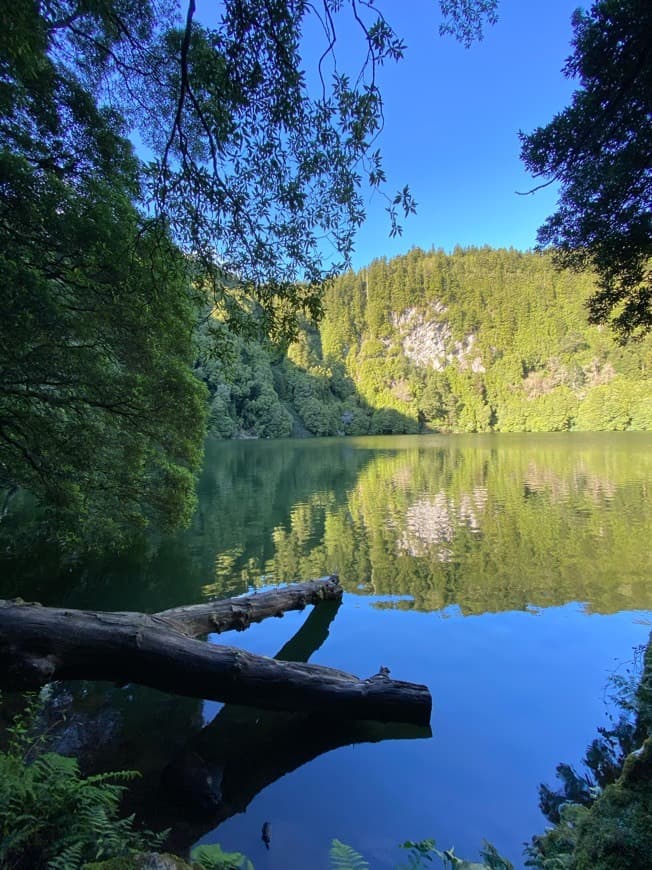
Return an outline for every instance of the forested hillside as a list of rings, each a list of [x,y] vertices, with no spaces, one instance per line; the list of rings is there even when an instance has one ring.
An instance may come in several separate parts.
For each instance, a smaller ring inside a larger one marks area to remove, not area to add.
[[[325,288],[325,315],[318,329],[306,326],[285,354],[243,338],[228,337],[230,352],[218,361],[202,354],[197,364],[211,392],[211,430],[218,436],[282,437],[305,434],[315,435],[444,432],[598,430],[652,429],[652,337],[620,347],[607,327],[588,325],[585,302],[596,289],[593,276],[555,269],[549,254],[483,248],[457,249],[451,254],[415,249],[393,260],[377,259],[367,268],[340,276]]]

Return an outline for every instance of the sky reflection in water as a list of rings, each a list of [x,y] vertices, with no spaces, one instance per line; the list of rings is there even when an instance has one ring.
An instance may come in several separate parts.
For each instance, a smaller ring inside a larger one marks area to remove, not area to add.
[[[364,853],[374,867],[392,867],[402,857],[396,847],[401,841],[434,836],[441,847],[455,846],[456,852],[471,858],[486,837],[521,867],[522,842],[547,824],[537,808],[537,786],[541,781],[552,782],[558,761],[579,762],[598,725],[605,723],[604,688],[608,676],[631,660],[632,645],[646,642],[652,623],[648,613],[634,611],[609,615],[588,615],[584,605],[573,603],[532,613],[514,611],[465,617],[458,612],[422,613],[375,609],[369,598],[347,595],[325,644],[311,660],[367,676],[384,664],[391,667],[393,677],[428,683],[434,697],[431,741],[397,741],[343,748],[325,755],[267,788],[247,810],[204,839],[246,851],[257,867],[326,867],[329,841],[335,836]],[[301,614],[287,614],[284,620],[264,623],[237,637],[238,645],[266,655],[300,624]],[[273,821],[274,843],[268,854],[258,841],[264,820]]]

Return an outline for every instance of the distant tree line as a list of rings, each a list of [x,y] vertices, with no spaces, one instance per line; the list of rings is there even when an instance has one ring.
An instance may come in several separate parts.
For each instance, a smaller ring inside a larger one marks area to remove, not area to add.
[[[415,249],[391,260],[379,259],[357,273],[350,271],[329,283],[324,294],[325,316],[317,328],[306,324],[284,355],[259,342],[231,336],[231,353],[214,360],[202,355],[197,366],[211,393],[210,431],[217,436],[287,437],[292,434],[343,435],[443,432],[602,430],[652,430],[652,337],[621,347],[610,330],[586,323],[585,301],[595,292],[596,282],[592,273],[556,270],[551,254],[459,247],[451,254]]]

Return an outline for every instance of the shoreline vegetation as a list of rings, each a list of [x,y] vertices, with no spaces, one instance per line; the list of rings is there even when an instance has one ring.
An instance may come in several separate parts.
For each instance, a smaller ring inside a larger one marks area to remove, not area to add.
[[[318,327],[304,321],[296,340],[284,349],[231,333],[225,325],[212,318],[198,330],[195,371],[207,386],[209,397],[209,434],[219,438],[273,438],[347,435],[488,432],[620,431],[652,429],[652,336],[622,346],[608,328],[587,324],[586,304],[596,286],[593,275],[556,269],[551,254],[487,248],[413,251],[389,260],[379,259],[357,272],[350,271],[331,281],[325,288],[323,318]],[[223,352],[217,356],[213,351],[216,329]]]

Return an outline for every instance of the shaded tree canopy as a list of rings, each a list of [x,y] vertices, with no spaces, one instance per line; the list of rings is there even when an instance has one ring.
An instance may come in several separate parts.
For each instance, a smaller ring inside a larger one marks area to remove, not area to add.
[[[320,282],[348,260],[355,230],[364,219],[363,184],[382,189],[386,179],[375,140],[382,126],[382,97],[375,78],[379,65],[400,58],[405,47],[374,3],[363,0],[223,0],[210,27],[195,22],[195,0],[182,7],[173,0],[20,0],[3,3],[0,37],[0,250],[4,307],[0,330],[0,487],[7,493],[24,487],[47,507],[52,532],[76,541],[112,540],[153,520],[175,525],[187,519],[192,508],[193,476],[200,461],[205,415],[205,390],[191,370],[197,306],[208,290],[221,319],[241,330],[257,322],[276,335],[292,334],[298,313],[320,314]],[[467,42],[474,22],[493,8],[493,1],[450,0],[442,5],[451,29]],[[338,69],[334,51],[342,15],[360,31],[360,69],[348,74]],[[320,57],[302,58],[302,33],[307,17],[317,20],[323,36]],[[386,198],[392,231],[399,232],[398,218],[415,207],[408,189]]]
[[[570,105],[545,126],[522,138],[522,156],[528,169],[537,176],[561,183],[559,208],[539,230],[539,244],[556,248],[561,264],[577,268],[593,267],[599,276],[599,288],[589,301],[590,318],[595,323],[610,322],[623,339],[648,330],[652,325],[652,43],[652,5],[646,0],[597,0],[587,12],[578,9],[574,16],[574,50],[564,69],[566,76],[580,79]]]
[[[113,539],[152,520],[171,525],[187,520],[193,504],[194,472],[200,460],[204,413],[204,389],[191,373],[193,312],[185,262],[162,222],[147,221],[137,207],[139,166],[124,135],[120,118],[112,109],[99,106],[89,89],[59,61],[53,41],[59,25],[47,21],[32,3],[18,3],[0,33],[1,80],[0,89],[0,261],[2,265],[3,316],[0,322],[0,486],[27,489],[47,508],[48,527],[69,541]]]

